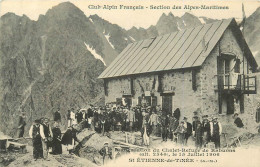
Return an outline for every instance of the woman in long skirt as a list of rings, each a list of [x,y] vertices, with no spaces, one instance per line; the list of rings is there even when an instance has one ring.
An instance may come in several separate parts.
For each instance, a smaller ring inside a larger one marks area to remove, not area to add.
[[[53,135],[53,145],[52,152],[54,155],[61,154],[62,154],[62,150],[61,139],[61,131],[57,122],[54,123],[54,128],[52,129]]]

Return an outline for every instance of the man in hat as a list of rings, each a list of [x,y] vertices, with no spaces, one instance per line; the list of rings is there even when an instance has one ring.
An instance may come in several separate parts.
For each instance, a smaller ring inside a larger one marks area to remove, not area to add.
[[[29,131],[29,135],[32,139],[33,147],[33,157],[35,161],[40,158],[43,158],[43,151],[41,138],[40,133],[40,120],[35,120]]]
[[[108,163],[111,158],[112,160],[112,150],[109,146],[108,142],[105,142],[103,147],[99,152],[103,158],[103,165],[107,164]]]
[[[176,137],[175,138],[176,134],[175,132],[178,126],[179,126],[179,122],[174,116],[170,115],[169,120],[169,139],[170,137],[171,141],[174,141],[172,140],[177,138]]]
[[[220,148],[220,138],[222,131],[222,127],[220,122],[218,122],[218,118],[217,117],[213,117],[212,121],[213,121],[210,128],[211,130],[212,143],[213,141],[215,145],[215,148]]]
[[[244,125],[241,119],[238,115],[238,113],[235,113],[233,117],[234,117],[234,121],[235,125],[239,128],[243,128],[244,126]]]
[[[184,137],[185,141],[184,139],[184,144],[187,145],[187,142],[189,138],[192,134],[192,124],[187,121],[188,120],[187,117],[185,117],[183,118],[184,124],[185,129],[186,127],[185,139]]]
[[[142,127],[143,118],[141,109],[139,106],[137,109],[136,107],[135,114],[135,120],[136,118],[135,123],[135,131],[140,131]]]
[[[197,124],[200,123],[199,118],[196,114],[193,118],[192,126],[192,130],[193,132],[192,131],[193,137],[195,135],[195,131],[197,127]]]
[[[162,137],[163,141],[167,141],[168,133],[169,124],[169,120],[167,116],[166,112],[163,112],[162,116],[160,117],[160,121],[161,129]]]
[[[44,118],[42,125],[41,127],[40,125],[40,134],[42,139],[43,151],[44,159],[49,160],[48,157],[49,151],[50,146],[51,148],[52,138],[53,140],[53,135],[52,130],[49,124],[49,120],[48,118]]]
[[[201,118],[203,119],[202,124],[203,138],[203,144],[205,148],[206,146],[210,140],[211,135],[210,132],[210,123],[208,119],[208,115],[205,115]]]
[[[54,112],[53,116],[53,120],[56,122],[60,123],[61,121],[61,119],[60,108],[56,108],[58,109]]]
[[[25,117],[25,112],[21,112],[21,115],[19,116],[18,125],[18,138],[22,138],[24,134],[25,124],[26,126]]]

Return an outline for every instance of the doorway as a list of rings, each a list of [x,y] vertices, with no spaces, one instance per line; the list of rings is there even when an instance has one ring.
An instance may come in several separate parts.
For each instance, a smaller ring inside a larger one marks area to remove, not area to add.
[[[165,95],[163,96],[162,97],[162,110],[168,114],[171,114],[172,112],[172,95]]]

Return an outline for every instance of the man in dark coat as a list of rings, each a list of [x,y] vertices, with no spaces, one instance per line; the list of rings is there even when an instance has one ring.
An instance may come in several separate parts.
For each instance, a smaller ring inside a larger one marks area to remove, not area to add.
[[[239,128],[243,128],[244,126],[243,122],[242,122],[241,118],[238,117],[238,113],[235,113],[234,116],[234,121],[235,125]]]
[[[18,126],[18,138],[19,138],[23,137],[24,133],[25,125],[26,125],[25,118],[25,112],[22,112],[20,116],[19,115]]]
[[[42,125],[40,127],[40,134],[42,138],[43,151],[44,155],[44,159],[49,160],[48,157],[49,152],[49,148],[50,148],[52,143],[53,135],[51,128],[49,124],[49,120],[48,118],[44,118],[43,121]]]
[[[167,141],[168,133],[169,123],[169,119],[167,115],[166,116],[166,112],[163,112],[162,116],[160,117],[160,121],[162,132],[162,137],[163,141]]]
[[[35,120],[29,131],[29,135],[32,139],[33,147],[33,157],[35,161],[40,158],[43,158],[43,151],[41,138],[40,133],[40,120]]]
[[[135,129],[136,131],[140,131],[142,127],[143,118],[142,113],[140,108],[137,108],[135,111],[135,115],[136,123],[135,121],[136,128]]]
[[[178,126],[179,126],[179,122],[178,121],[174,116],[170,116],[169,119],[169,138],[173,141],[175,134],[175,132]],[[175,138],[176,140],[176,137]]]
[[[218,118],[216,117],[214,117],[212,121],[213,121],[211,124],[211,129],[210,127],[211,131],[211,135],[212,139],[211,137],[212,142],[214,142],[215,146],[215,148],[220,148],[220,138],[222,131],[222,127],[220,123],[219,121],[218,123]]]
[[[76,115],[78,125],[80,122],[82,122],[83,118],[83,114],[82,111],[79,110]]]
[[[183,120],[184,122],[184,127],[187,129],[185,135],[185,142],[184,140],[185,143],[183,144],[187,145],[187,142],[189,138],[192,134],[192,124],[188,122],[187,123],[187,119],[185,116]]]
[[[56,122],[61,122],[61,117],[60,110],[58,107],[58,110],[54,112],[54,116],[53,114],[54,119],[52,119]]]
[[[52,151],[52,152],[54,155],[61,154],[62,154],[62,150],[61,139],[61,131],[59,127],[59,125],[56,121],[53,126],[55,127],[52,129],[53,135]]]
[[[67,127],[71,126],[71,111],[69,109],[67,112],[67,119],[68,123]]]
[[[197,128],[197,124],[201,121],[199,121],[199,117],[195,115],[193,118],[192,127],[193,135],[195,135],[195,129]]]

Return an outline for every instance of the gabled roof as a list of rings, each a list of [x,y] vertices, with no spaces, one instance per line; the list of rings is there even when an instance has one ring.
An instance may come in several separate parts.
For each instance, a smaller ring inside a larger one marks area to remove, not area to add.
[[[245,41],[239,28],[236,23],[235,19],[228,19],[226,20],[218,21],[210,24],[206,24],[196,27],[152,38],[129,44],[102,73],[98,78],[110,78],[114,77],[138,74],[152,72],[187,68],[194,67],[198,67],[202,65],[205,60],[212,50],[216,45],[225,31],[231,24],[235,27],[236,31],[236,35],[243,40],[238,40],[240,44],[245,42]],[[245,43],[245,55],[248,56],[250,63],[257,67],[256,62],[251,52]]]

